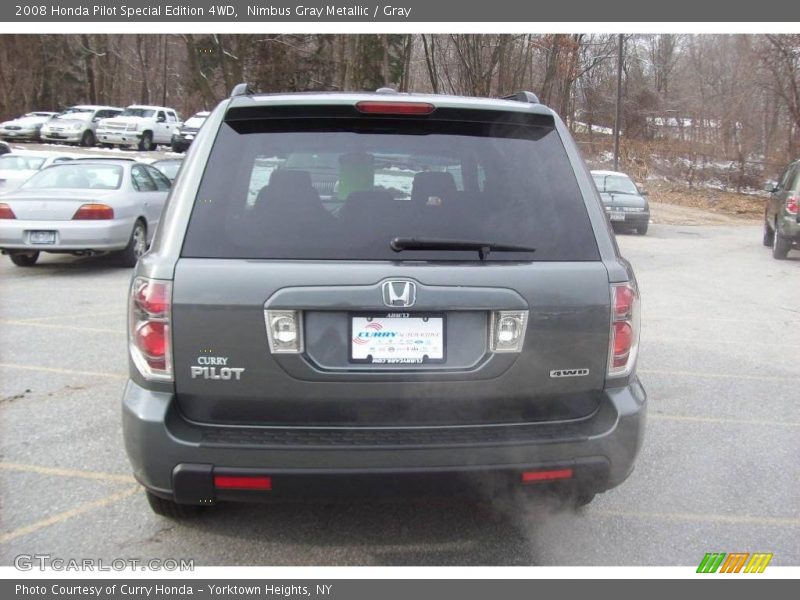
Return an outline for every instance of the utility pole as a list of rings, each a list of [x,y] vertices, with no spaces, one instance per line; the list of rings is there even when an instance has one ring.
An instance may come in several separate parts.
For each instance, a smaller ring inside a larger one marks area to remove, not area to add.
[[[617,83],[616,110],[614,126],[614,165],[613,170],[619,171],[619,152],[620,132],[622,108],[622,81],[623,59],[623,49],[624,39],[623,34],[618,34],[618,52],[617,75]]]

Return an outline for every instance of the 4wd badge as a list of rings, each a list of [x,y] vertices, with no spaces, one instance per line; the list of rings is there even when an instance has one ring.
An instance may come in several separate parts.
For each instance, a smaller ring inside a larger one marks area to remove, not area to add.
[[[580,369],[566,369],[554,370],[550,371],[550,377],[553,378],[576,377],[586,376],[589,375],[589,369],[582,368]]]

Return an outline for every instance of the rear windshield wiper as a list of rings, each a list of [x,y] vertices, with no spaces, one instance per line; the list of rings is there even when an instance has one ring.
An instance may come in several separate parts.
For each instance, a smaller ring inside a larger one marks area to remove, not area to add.
[[[491,251],[508,252],[535,252],[535,248],[526,246],[492,242],[436,238],[406,238],[396,237],[390,241],[390,248],[397,253],[406,250],[432,250],[455,251],[477,251],[481,261],[485,261]]]

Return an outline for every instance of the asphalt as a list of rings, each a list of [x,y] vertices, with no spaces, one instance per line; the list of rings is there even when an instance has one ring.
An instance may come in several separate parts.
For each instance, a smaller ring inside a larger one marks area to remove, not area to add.
[[[442,498],[218,506],[196,519],[178,523],[153,515],[130,473],[120,437],[120,398],[126,374],[125,307],[130,270],[116,268],[106,259],[44,256],[35,268],[17,268],[5,257],[0,262],[0,562],[9,566],[19,554],[46,554],[61,558],[183,558],[201,565],[697,565],[706,552],[773,552],[772,565],[800,565],[800,425],[798,331],[800,322],[800,252],[792,252],[788,261],[775,261],[761,244],[758,226],[679,226],[654,224],[647,236],[619,235],[620,248],[635,267],[643,297],[643,329],[639,371],[650,398],[646,440],[631,479],[580,510],[558,510],[545,500],[512,499],[478,502]]]

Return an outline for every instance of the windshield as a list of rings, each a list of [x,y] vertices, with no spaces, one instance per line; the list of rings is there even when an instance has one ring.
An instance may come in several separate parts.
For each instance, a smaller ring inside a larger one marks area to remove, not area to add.
[[[599,191],[603,193],[635,194],[639,193],[635,185],[631,179],[623,175],[607,175],[593,174],[593,178]]]
[[[394,252],[390,244],[394,238],[431,238],[480,242],[537,248],[535,252],[492,251],[488,260],[598,260],[598,253],[585,208],[573,171],[558,134],[550,128],[468,123],[404,121],[402,128],[395,122],[355,120],[350,124],[324,119],[316,131],[298,131],[297,123],[236,122],[240,132],[225,123],[218,135],[198,192],[183,251],[186,257],[383,260],[480,260],[475,250],[411,249]],[[281,131],[246,131],[266,126],[285,128]]]
[[[193,128],[200,128],[203,124],[207,118],[206,116],[197,116],[195,115],[188,119],[183,125],[184,127]]]
[[[17,171],[32,170],[36,170],[40,169],[45,161],[45,158],[39,157],[32,157],[17,155],[10,155],[6,155],[0,156],[0,170],[12,170]]]
[[[22,188],[29,189],[63,188],[70,189],[119,189],[122,178],[123,168],[117,165],[75,164],[55,166],[45,169],[34,175],[23,184]]]
[[[94,113],[94,109],[72,107],[67,109],[58,115],[56,118],[63,119],[72,119],[85,120],[91,118]]]
[[[155,114],[155,110],[150,109],[136,108],[127,108],[119,115],[125,117],[129,116],[134,117],[150,118]]]

